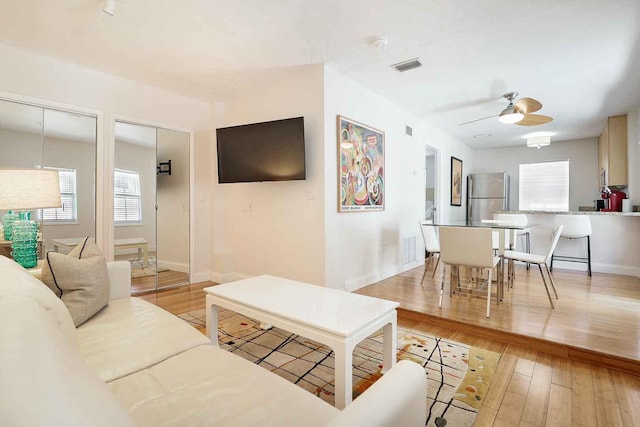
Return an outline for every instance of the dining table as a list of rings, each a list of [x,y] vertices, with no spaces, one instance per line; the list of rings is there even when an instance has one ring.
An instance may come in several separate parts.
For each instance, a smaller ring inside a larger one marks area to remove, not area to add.
[[[504,254],[506,249],[505,242],[505,238],[507,231],[509,234],[509,250],[514,248],[516,232],[536,226],[536,224],[529,223],[525,224],[508,221],[502,221],[486,219],[479,221],[434,221],[434,226],[461,227],[469,227],[490,228],[498,231],[498,243],[497,254],[500,258],[500,262],[498,272],[497,283],[498,301],[502,301],[504,294]]]

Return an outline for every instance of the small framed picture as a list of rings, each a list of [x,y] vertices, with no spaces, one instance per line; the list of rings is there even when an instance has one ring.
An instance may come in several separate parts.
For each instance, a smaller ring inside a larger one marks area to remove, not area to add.
[[[450,206],[462,206],[462,178],[463,164],[462,160],[452,156],[451,159],[451,199]]]

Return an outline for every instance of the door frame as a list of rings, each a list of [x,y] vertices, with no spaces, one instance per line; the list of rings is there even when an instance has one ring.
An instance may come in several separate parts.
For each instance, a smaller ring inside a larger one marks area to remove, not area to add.
[[[440,187],[441,179],[440,175],[441,165],[441,154],[439,149],[429,144],[425,144],[425,178],[423,184],[425,191],[426,189],[426,183],[427,169],[426,164],[427,152],[434,152],[435,154],[434,169],[435,167],[434,198],[435,210],[433,218],[435,223],[439,221],[441,213],[441,194]],[[423,207],[423,216],[427,212]],[[425,195],[426,191],[423,192],[423,196]],[[423,199],[423,206],[425,201]]]

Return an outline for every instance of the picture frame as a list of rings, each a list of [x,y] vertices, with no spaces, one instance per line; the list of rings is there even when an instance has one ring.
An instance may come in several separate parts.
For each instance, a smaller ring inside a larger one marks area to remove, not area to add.
[[[338,181],[338,213],[351,212],[383,211],[385,207],[385,133],[382,131],[343,116],[337,115]]]
[[[463,184],[462,180],[463,176],[463,161],[451,155],[451,187],[450,206],[462,206],[462,194]]]

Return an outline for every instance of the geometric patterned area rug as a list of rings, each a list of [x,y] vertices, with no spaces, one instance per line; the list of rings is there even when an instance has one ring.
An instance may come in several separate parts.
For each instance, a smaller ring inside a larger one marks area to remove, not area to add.
[[[485,397],[500,357],[499,353],[473,347],[467,345],[398,328],[397,360],[406,359],[419,363],[425,370],[428,379],[427,396],[427,426],[472,426]],[[290,381],[333,405],[334,401],[334,358],[331,349],[321,344],[278,328],[262,330],[258,322],[229,310],[220,309],[219,324],[219,341],[221,348],[240,356]],[[353,395],[354,399],[381,377],[382,349],[382,331],[380,330],[356,346],[353,356]],[[205,309],[199,309],[178,316],[203,332],[205,325]]]

